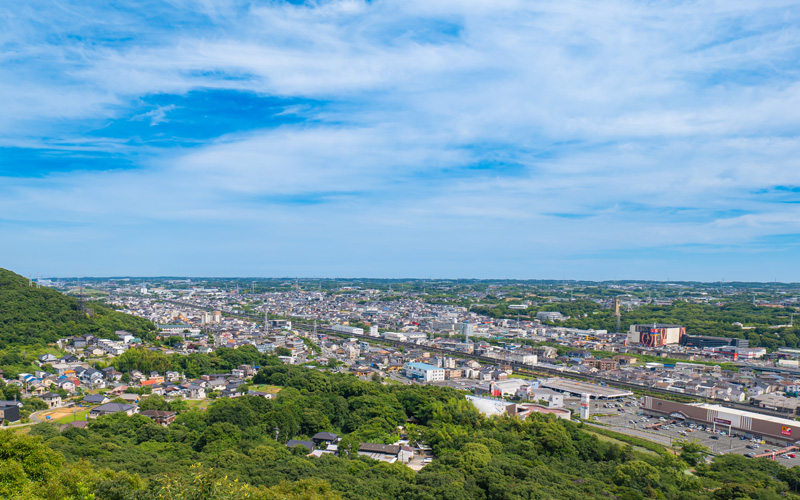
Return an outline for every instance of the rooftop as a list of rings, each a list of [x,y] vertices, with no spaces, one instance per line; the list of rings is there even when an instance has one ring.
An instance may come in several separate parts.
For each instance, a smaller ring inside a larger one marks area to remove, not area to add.
[[[440,367],[432,365],[426,363],[414,362],[410,362],[406,364],[406,365],[413,368],[423,370],[443,370]]]
[[[542,387],[554,389],[559,391],[568,392],[575,394],[588,394],[594,397],[602,397],[606,398],[613,397],[621,397],[633,395],[631,391],[571,380],[560,378],[554,378],[540,384]]]
[[[791,427],[797,426],[798,422],[794,420],[758,413],[710,404],[702,403],[691,404],[691,405],[706,409],[715,410],[719,411],[720,414],[724,413],[763,420]]]

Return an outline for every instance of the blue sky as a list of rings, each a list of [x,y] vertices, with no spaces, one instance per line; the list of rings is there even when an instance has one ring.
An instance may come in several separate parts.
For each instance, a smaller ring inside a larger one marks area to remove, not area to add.
[[[45,276],[175,275],[432,277],[800,281],[800,2],[727,0],[719,2],[396,0],[91,2],[22,2],[0,9],[0,267]]]

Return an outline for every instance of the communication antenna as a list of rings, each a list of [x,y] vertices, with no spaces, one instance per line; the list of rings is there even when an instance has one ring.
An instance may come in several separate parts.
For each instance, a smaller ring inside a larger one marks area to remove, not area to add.
[[[82,282],[80,282],[79,287],[79,309],[81,312],[85,312],[85,301],[84,290]]]

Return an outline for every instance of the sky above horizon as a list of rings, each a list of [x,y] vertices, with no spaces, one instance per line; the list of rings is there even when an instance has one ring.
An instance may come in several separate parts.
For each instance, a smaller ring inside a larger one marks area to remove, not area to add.
[[[293,1],[184,0],[123,2],[33,1],[0,7],[0,265],[27,276],[238,276],[365,277],[800,281],[800,1],[608,1],[347,0]]]

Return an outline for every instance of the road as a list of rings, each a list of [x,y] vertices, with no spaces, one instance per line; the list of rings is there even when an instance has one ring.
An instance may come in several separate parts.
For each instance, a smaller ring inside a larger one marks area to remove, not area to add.
[[[606,384],[613,387],[622,388],[647,394],[654,394],[685,397],[685,395],[675,391],[615,380],[599,375],[590,375],[571,372],[566,372],[550,368],[513,362],[508,362],[499,359],[429,346],[425,346],[425,350],[433,352],[447,354],[457,357],[477,360],[481,362],[494,364],[503,363],[511,365],[515,372],[533,377],[542,376],[551,377],[555,376],[574,379],[593,383]],[[400,347],[419,348],[420,346],[414,343],[377,338],[364,334],[353,334],[337,332],[324,325],[312,325],[301,323],[290,317],[293,321],[293,328],[309,332],[314,331],[344,338],[362,338],[370,342],[387,344]],[[786,414],[714,398],[695,398],[699,401],[774,416],[786,417]],[[259,322],[263,321],[263,316],[238,313],[222,310],[223,315]],[[203,307],[196,304],[166,299],[161,299],[165,302],[183,306],[198,310],[212,311],[211,307]]]

